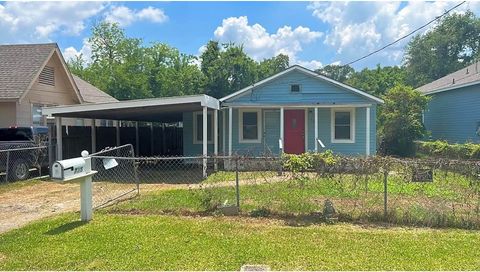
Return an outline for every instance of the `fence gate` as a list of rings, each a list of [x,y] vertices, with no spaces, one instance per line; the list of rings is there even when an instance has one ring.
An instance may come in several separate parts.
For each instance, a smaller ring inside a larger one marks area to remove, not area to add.
[[[95,209],[101,208],[114,203],[120,200],[130,198],[138,194],[139,190],[139,182],[134,155],[134,147],[130,144],[120,146],[111,148],[106,148],[102,151],[91,154],[92,160],[92,169],[99,172],[93,176],[93,205]]]

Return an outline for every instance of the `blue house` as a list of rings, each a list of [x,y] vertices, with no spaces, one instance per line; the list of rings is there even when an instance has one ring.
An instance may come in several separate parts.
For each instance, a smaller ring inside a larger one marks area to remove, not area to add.
[[[282,152],[296,154],[310,151],[323,151],[329,148],[336,153],[347,155],[370,155],[376,153],[376,115],[377,105],[384,102],[380,99],[354,88],[318,74],[300,66],[293,66],[288,69],[227,96],[219,99],[219,110],[209,110],[205,107],[207,124],[207,153],[230,155],[238,154],[255,156],[266,155],[279,156]],[[198,155],[203,153],[203,125],[204,117],[202,111],[183,112],[183,145],[184,155]]]
[[[430,133],[431,140],[445,140],[452,143],[460,143],[469,142],[480,143],[480,61],[467,67],[425,85],[418,88],[422,93],[430,97],[427,110],[424,112],[423,121],[426,128]]]

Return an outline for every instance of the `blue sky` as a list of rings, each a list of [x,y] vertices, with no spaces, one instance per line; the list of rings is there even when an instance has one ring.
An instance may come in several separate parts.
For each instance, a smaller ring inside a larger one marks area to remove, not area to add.
[[[0,43],[20,43],[57,42],[67,58],[82,53],[87,62],[91,52],[86,38],[90,35],[90,27],[96,22],[103,20],[118,22],[125,30],[128,36],[141,38],[147,43],[155,41],[167,43],[185,53],[199,55],[202,47],[211,39],[226,42],[232,41],[243,45],[248,54],[257,60],[274,56],[279,53],[288,54],[292,64],[297,63],[313,69],[332,63],[345,63],[364,55],[399,37],[439,15],[458,2],[296,2],[71,2],[0,2]],[[397,65],[401,63],[403,55],[402,50],[407,40],[393,47],[354,65],[356,69],[380,65]],[[462,12],[469,8],[479,15],[480,9],[480,2],[469,2],[455,11]]]

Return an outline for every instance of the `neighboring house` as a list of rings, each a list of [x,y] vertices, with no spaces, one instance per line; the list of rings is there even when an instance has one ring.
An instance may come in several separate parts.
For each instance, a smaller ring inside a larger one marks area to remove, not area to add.
[[[0,127],[17,126],[36,126],[45,125],[46,121],[41,112],[42,106],[65,105],[106,102],[116,102],[117,100],[76,76],[70,73],[59,48],[56,43],[44,44],[8,45],[0,45]],[[79,120],[65,120],[64,124],[69,125],[77,124]]]
[[[376,154],[376,105],[384,102],[380,99],[354,88],[320,75],[303,67],[295,65],[279,73],[225,97],[219,99],[221,109],[218,118],[220,151],[226,154],[263,155],[279,155],[281,147],[284,152],[297,154],[309,151],[322,151],[330,149],[337,153],[348,155],[365,155]],[[183,112],[183,145],[184,155],[197,155],[202,153],[202,112]],[[209,153],[213,152],[213,140],[212,112],[208,112],[208,149]],[[231,121],[232,125],[231,133],[228,126]]]
[[[424,124],[426,128],[431,134],[431,138],[435,140],[445,140],[452,143],[474,142],[479,144],[480,140],[480,61],[467,67],[425,85],[418,88],[419,91],[430,97],[427,110],[424,113]]]

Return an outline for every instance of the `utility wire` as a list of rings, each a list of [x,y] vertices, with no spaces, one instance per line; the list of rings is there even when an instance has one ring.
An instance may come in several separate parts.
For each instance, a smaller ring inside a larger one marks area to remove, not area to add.
[[[464,1],[446,11],[441,15],[436,17],[427,23],[416,29],[407,34],[392,42],[362,57],[348,63],[343,66],[347,66],[357,62],[366,58],[383,50],[410,36],[416,32],[424,28],[443,17],[453,10],[467,2],[465,1]]]

